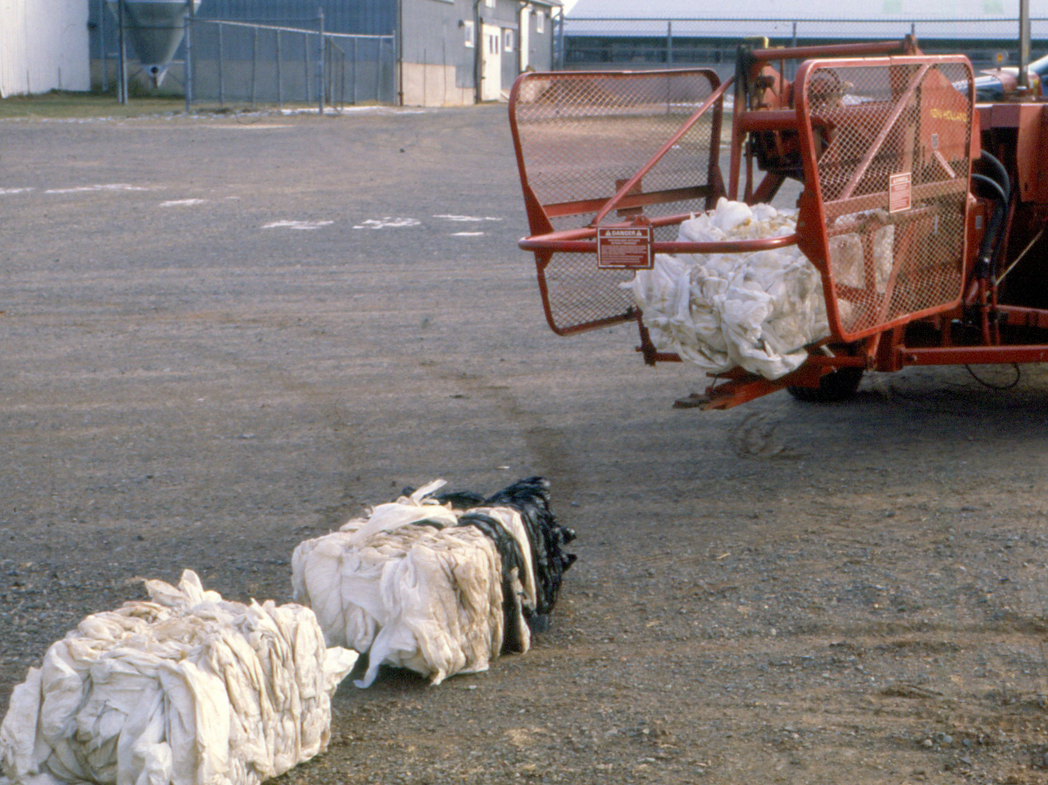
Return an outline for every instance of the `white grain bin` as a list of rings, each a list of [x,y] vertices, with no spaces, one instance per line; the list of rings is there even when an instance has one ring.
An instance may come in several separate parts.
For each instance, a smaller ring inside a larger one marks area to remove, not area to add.
[[[192,1],[194,14],[202,0],[123,0],[125,31],[144,71],[149,75],[155,86],[159,87],[184,36],[184,21],[190,10]],[[120,19],[120,0],[107,0],[108,5],[116,20]]]

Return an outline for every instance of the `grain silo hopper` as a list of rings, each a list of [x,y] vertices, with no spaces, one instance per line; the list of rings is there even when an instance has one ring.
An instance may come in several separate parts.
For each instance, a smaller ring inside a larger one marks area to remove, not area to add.
[[[117,20],[121,21],[121,5],[123,12],[122,23],[143,70],[150,78],[155,86],[159,87],[184,36],[185,17],[198,9],[202,0],[121,0],[107,0],[110,9]]]

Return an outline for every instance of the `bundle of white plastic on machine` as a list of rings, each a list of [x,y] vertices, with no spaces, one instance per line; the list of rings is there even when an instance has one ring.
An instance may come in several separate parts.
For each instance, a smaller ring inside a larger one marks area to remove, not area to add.
[[[433,685],[454,674],[484,671],[503,651],[527,652],[532,630],[543,631],[559,591],[562,574],[575,559],[562,548],[575,537],[571,530],[558,524],[549,508],[548,481],[535,477],[519,481],[487,499],[477,494],[437,494],[446,481],[437,480],[392,502],[376,506],[367,517],[351,520],[338,531],[300,543],[292,557],[294,598],[313,608],[330,645],[347,646],[368,655],[368,669],[357,686],[369,687],[383,664],[406,668],[428,677]]]
[[[135,785],[253,785],[284,772],[324,750],[330,737],[330,698],[341,679],[352,669],[358,654],[344,649],[327,649],[313,612],[304,606],[227,602],[216,592],[204,590],[196,574],[186,570],[178,587],[157,580],[145,583],[152,601],[130,601],[117,610],[91,615],[47,651],[41,667],[31,669],[25,682],[15,688],[0,733],[0,759],[9,782],[18,785],[52,785],[84,782]]]
[[[798,368],[807,356],[805,346],[829,335],[820,274],[795,245],[780,248],[749,253],[657,255],[652,270],[639,270],[634,280],[622,285],[631,290],[656,349],[673,352],[714,375],[738,367],[774,380]],[[743,240],[794,234],[797,211],[780,211],[766,204],[751,206],[722,198],[714,210],[681,223],[678,240],[696,242]]]

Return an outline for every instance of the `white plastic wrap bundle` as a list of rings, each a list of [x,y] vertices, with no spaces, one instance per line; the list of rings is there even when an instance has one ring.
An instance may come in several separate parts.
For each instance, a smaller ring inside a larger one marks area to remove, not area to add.
[[[837,221],[843,224],[853,220],[856,226],[863,226],[868,237],[872,238],[873,287],[879,295],[884,296],[893,265],[894,243],[894,226],[888,222],[888,214],[880,209],[842,216]],[[867,287],[865,258],[862,240],[858,232],[847,232],[830,237],[829,246],[830,258],[836,284],[848,286],[860,291]],[[847,329],[857,315],[862,315],[862,311],[856,309],[853,303],[839,297],[837,302],[841,320]]]
[[[655,345],[659,350],[672,351],[713,375],[738,367],[774,380],[800,367],[807,355],[804,346],[829,335],[820,275],[795,245],[777,249],[745,254],[656,255],[654,269],[638,271],[634,280],[622,285],[631,290]],[[681,223],[678,240],[700,242],[750,239],[788,235],[795,231],[796,211],[779,211],[769,205],[750,206],[721,198],[715,210]]]
[[[129,785],[253,785],[284,772],[325,749],[330,736],[330,699],[339,682],[349,673],[359,655],[344,649],[327,649],[313,612],[303,606],[227,602],[216,592],[204,590],[196,574],[186,570],[178,587],[157,580],[145,583],[152,601],[129,602],[117,610],[91,615],[47,651],[40,669],[31,669],[25,682],[15,688],[0,733],[0,759],[10,782],[19,785],[51,785],[86,782]]]
[[[330,645],[346,646],[369,654],[368,670],[357,686],[369,687],[383,663],[412,670],[429,677],[434,686],[453,674],[484,671],[501,652],[507,623],[512,624],[522,651],[530,646],[530,633],[523,614],[536,606],[536,587],[530,560],[531,546],[519,512],[506,507],[473,509],[496,519],[516,542],[525,559],[524,574],[513,574],[513,608],[508,621],[505,617],[502,562],[495,543],[475,526],[457,526],[461,512],[425,497],[446,483],[439,479],[392,503],[376,506],[367,518],[353,519],[336,532],[300,543],[292,557],[294,599],[313,608]]]

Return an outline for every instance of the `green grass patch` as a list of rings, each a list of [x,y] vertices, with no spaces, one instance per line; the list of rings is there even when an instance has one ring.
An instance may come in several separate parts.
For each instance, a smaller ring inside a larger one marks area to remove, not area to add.
[[[44,94],[24,96],[14,96],[0,100],[0,119],[21,118],[53,118],[57,119],[110,117],[121,118],[180,113],[185,110],[185,100],[181,97],[132,97],[126,105],[121,105],[113,94],[52,91]]]

